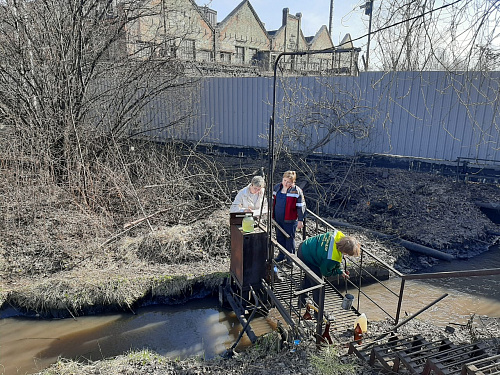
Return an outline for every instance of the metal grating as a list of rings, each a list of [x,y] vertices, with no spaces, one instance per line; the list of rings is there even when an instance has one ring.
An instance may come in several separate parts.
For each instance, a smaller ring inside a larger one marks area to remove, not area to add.
[[[349,350],[350,354],[354,353],[372,366],[380,365],[386,370],[397,374],[404,368],[406,373],[417,375],[473,375],[500,374],[500,355],[490,356],[487,349],[490,348],[484,343],[476,343],[465,345],[457,345],[446,339],[428,342],[420,335],[401,338],[395,335],[385,342],[377,344],[373,343],[362,345],[350,343]]]
[[[294,293],[301,290],[302,280],[303,276],[298,267],[294,267],[290,269],[283,267],[279,270],[284,280],[274,280],[273,289],[278,300],[285,308],[292,317],[294,316],[300,318],[305,310],[299,306],[299,298]],[[325,288],[324,315],[327,316],[333,314],[334,320],[331,325],[330,329],[337,330],[341,330],[352,329],[354,322],[359,315],[358,311],[353,307],[349,310],[345,310],[341,307],[344,296],[333,286],[329,283],[326,283]]]

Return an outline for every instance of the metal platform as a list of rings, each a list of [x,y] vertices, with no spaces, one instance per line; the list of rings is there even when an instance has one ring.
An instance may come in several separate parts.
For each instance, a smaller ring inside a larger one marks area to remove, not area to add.
[[[295,293],[302,289],[303,274],[298,267],[289,268],[285,267],[280,267],[280,273],[282,276],[282,280],[275,280],[272,289],[275,294],[277,299],[290,316],[296,316],[300,318],[305,311],[304,307],[299,305],[299,298]],[[330,283],[326,281],[325,288],[324,311],[325,318],[334,316],[329,329],[334,330],[343,331],[349,329],[353,329],[354,322],[360,313],[353,307],[348,310],[343,310],[342,303],[344,296]]]

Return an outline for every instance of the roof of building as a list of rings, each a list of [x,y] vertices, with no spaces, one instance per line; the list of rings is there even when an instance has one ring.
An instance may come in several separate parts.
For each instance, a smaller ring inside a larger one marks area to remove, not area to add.
[[[306,40],[310,46],[311,45],[315,43],[316,39],[318,39],[321,34],[321,33],[326,32],[326,33],[328,36],[333,47],[333,42],[332,42],[330,34],[328,31],[327,27],[324,25],[323,24],[319,30],[318,30],[314,36],[306,37]]]
[[[222,26],[230,20],[245,4],[247,5],[254,16],[259,25],[262,29],[265,34],[268,34],[267,30],[266,30],[264,25],[261,21],[257,13],[256,13],[249,0],[243,0],[240,4],[229,13],[222,21],[217,24],[220,26]]]
[[[199,14],[203,21],[207,22],[206,23],[213,32],[214,30],[214,28],[211,23],[207,18],[203,12],[201,11],[200,7],[196,4],[194,0],[188,0],[196,11]]]

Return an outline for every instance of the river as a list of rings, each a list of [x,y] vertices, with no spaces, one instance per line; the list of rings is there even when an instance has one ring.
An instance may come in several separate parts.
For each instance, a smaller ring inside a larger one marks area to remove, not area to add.
[[[39,320],[24,318],[8,318],[0,320],[0,374],[5,375],[32,373],[37,372],[56,362],[59,357],[83,360],[97,360],[122,354],[130,351],[147,348],[159,354],[173,358],[183,358],[194,355],[204,358],[210,358],[222,353],[234,343],[242,327],[234,313],[219,308],[217,298],[206,298],[190,301],[184,305],[164,306],[150,306],[138,309],[135,314],[128,313],[81,317],[74,319]],[[271,326],[265,318],[259,317],[252,321],[252,328],[257,335],[261,335],[271,330]],[[251,344],[245,334],[240,342],[239,348]]]

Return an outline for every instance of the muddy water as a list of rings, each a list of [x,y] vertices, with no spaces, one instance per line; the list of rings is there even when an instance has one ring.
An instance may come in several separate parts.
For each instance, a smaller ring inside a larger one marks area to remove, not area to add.
[[[201,300],[195,300],[181,306],[153,306],[139,309],[135,314],[118,314],[98,316],[81,317],[76,320],[71,319],[55,320],[38,320],[15,318],[0,319],[0,374],[7,375],[34,373],[56,362],[59,357],[86,360],[96,360],[114,356],[138,349],[147,348],[162,355],[174,358],[182,358],[193,355],[209,358],[222,353],[234,343],[239,334],[241,327],[234,313],[219,308],[217,299],[210,298]],[[265,318],[256,318],[251,327],[258,336],[272,329]],[[249,345],[249,341],[244,334],[239,347]]]
[[[450,324],[466,324],[472,314],[500,317],[500,275],[491,276],[420,280],[411,280],[406,282],[404,291],[401,318],[403,319],[417,312],[447,292],[447,297],[420,314],[419,318],[433,321],[436,325],[445,326]],[[500,268],[500,248],[495,248],[470,260],[459,260],[451,262],[443,262],[438,265],[427,269],[421,273],[461,271],[489,268]],[[362,288],[365,292],[389,313],[394,317],[397,309],[397,297],[394,296],[383,287],[377,284]],[[384,313],[365,297],[360,296],[360,311],[365,312],[369,319],[374,320],[383,319],[388,316]],[[383,283],[390,289],[398,295],[400,288],[400,279],[396,278]]]

